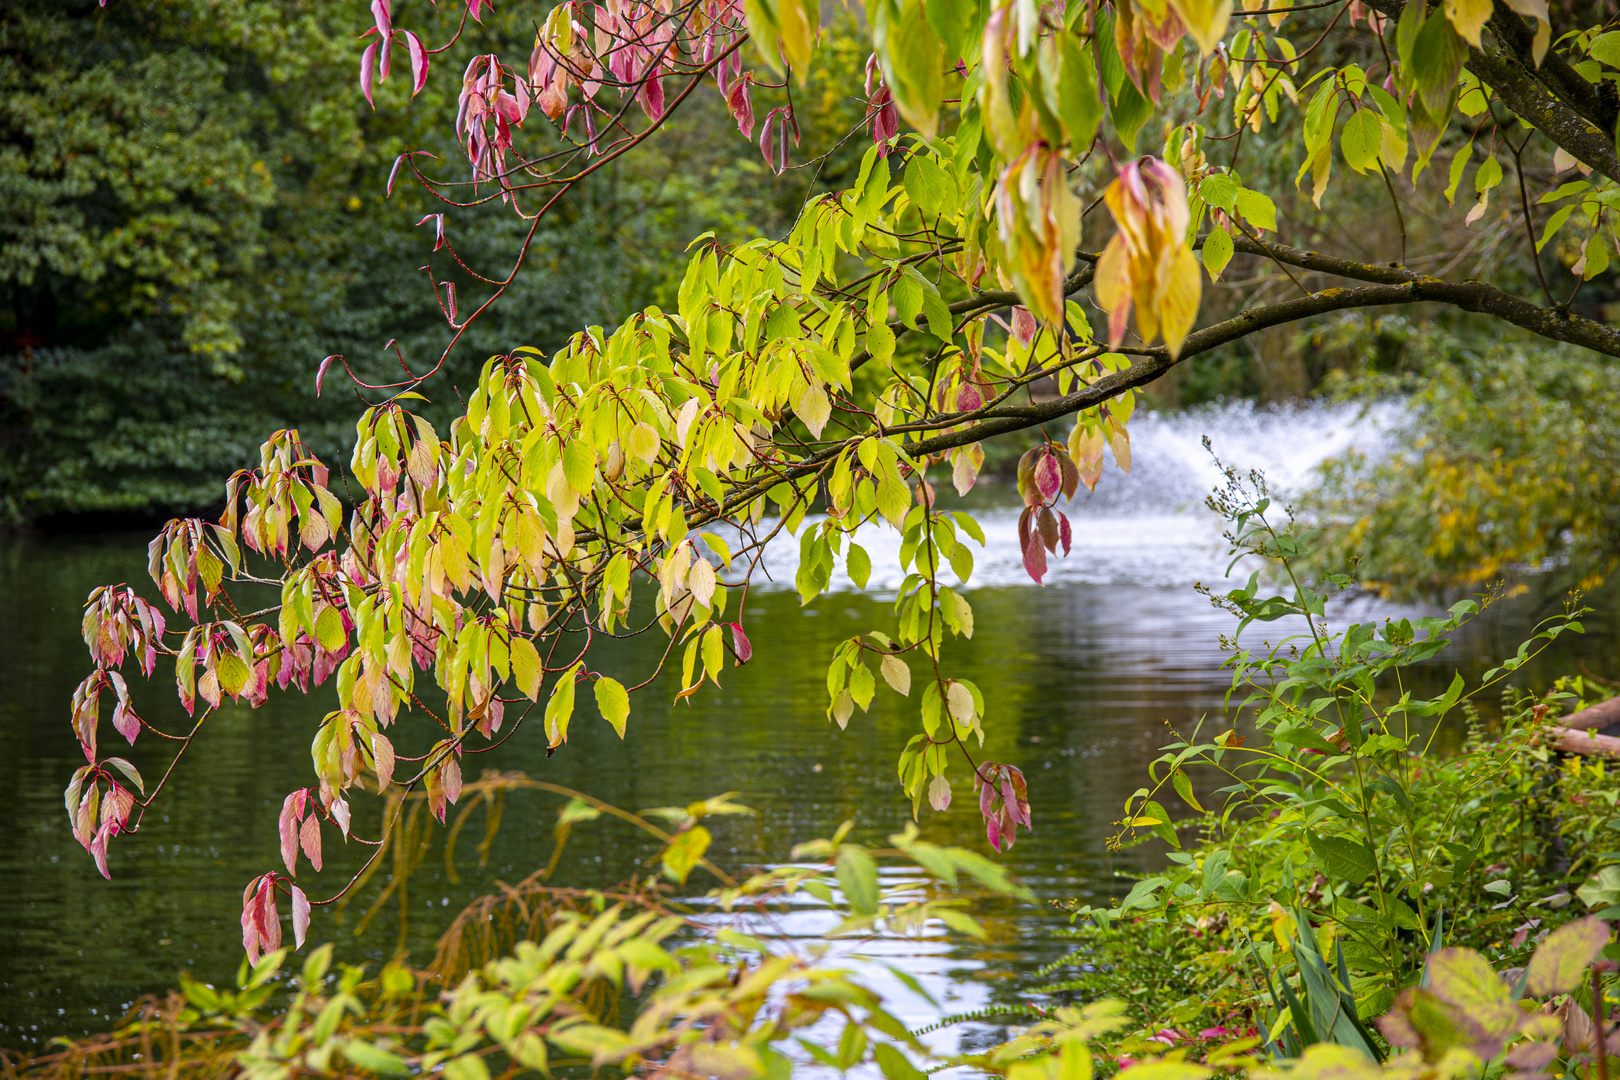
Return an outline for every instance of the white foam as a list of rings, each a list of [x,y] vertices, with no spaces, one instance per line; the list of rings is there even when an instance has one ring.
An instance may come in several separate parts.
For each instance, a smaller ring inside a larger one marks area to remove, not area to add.
[[[1095,493],[1081,492],[1066,508],[1072,524],[1073,549],[1068,557],[1050,557],[1045,583],[1181,587],[1222,579],[1227,562],[1220,521],[1204,507],[1203,500],[1222,480],[1220,467],[1201,441],[1208,435],[1214,455],[1239,470],[1261,469],[1273,494],[1283,498],[1301,493],[1323,462],[1352,450],[1377,458],[1387,451],[1391,431],[1403,416],[1398,405],[1358,406],[1316,403],[1273,409],[1238,401],[1179,413],[1141,415],[1131,422],[1132,471],[1124,475],[1110,458]],[[1018,507],[974,511],[987,537],[984,549],[976,549],[972,588],[1033,585],[1023,567],[1017,541]],[[903,578],[898,566],[900,535],[885,524],[869,523],[855,537],[871,556],[872,574],[867,590],[881,595],[896,592]],[[784,533],[769,545],[755,587],[792,588],[799,560],[799,543]],[[840,563],[829,585],[834,592],[855,589]],[[945,574],[946,584],[960,585],[954,574]]]

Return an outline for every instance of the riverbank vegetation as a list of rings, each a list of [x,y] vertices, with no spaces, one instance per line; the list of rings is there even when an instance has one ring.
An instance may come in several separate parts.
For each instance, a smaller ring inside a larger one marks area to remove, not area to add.
[[[412,318],[362,327],[285,385],[333,405],[285,409],[252,461],[222,477],[222,512],[170,520],[151,543],[148,584],[110,583],[90,593],[81,622],[90,665],[69,709],[84,763],[63,780],[73,835],[105,877],[186,775],[220,708],[308,697],[309,779],[263,818],[281,853],[243,884],[241,993],[192,986],[109,1040],[24,1067],[152,1070],[161,1033],[165,1066],[260,1075],[545,1072],[556,1054],[581,1067],[739,1078],[789,1072],[787,1049],[842,1072],[871,1060],[891,1080],[940,1064],[858,981],[679,913],[649,889],[549,898],[531,931],[448,986],[396,964],[374,979],[311,954],[301,985],[280,995],[274,974],[390,857],[398,875],[417,857],[398,829],[449,820],[472,792],[463,771],[518,738],[561,754],[584,723],[615,732],[717,688],[755,656],[744,618],[769,543],[797,543],[796,591],[809,604],[839,570],[865,589],[876,528],[897,533],[893,611],[840,641],[827,658],[825,719],[845,730],[885,694],[912,712],[891,791],[914,815],[975,812],[994,855],[1026,842],[1041,813],[1019,768],[983,753],[1001,706],[964,673],[956,643],[982,633],[970,592],[983,525],[935,494],[974,488],[992,438],[1019,436],[1017,550],[1032,583],[1084,550],[1067,515],[1071,500],[1129,466],[1131,419],[1150,386],[1227,346],[1274,358],[1269,341],[1367,310],[1416,312],[1472,330],[1620,357],[1620,333],[1580,296],[1611,264],[1619,54],[1606,10],[1388,0],[1235,11],[1230,3],[966,3],[875,0],[858,21],[797,1],[410,7],[374,0],[353,47],[310,6],[305,22],[274,23],[272,5],[193,11],[217,51],[183,61],[156,43],[99,67],[50,63],[141,8],[131,3],[13,19],[9,103],[27,134],[32,264],[12,271],[22,298],[12,318],[168,319],[160,336],[249,416],[283,408],[249,379],[247,312],[276,265],[337,276],[283,279],[304,302],[389,249],[340,217],[372,199],[407,210],[390,235],[431,259]],[[1094,1041],[1142,1080],[1195,1080],[1213,1070],[1322,1075],[1607,1072],[1569,1025],[1584,1011],[1606,1032],[1612,877],[1604,771],[1549,772],[1540,724],[1567,699],[1543,691],[1450,748],[1440,734],[1581,619],[1577,601],[1480,681],[1424,690],[1406,678],[1480,609],[1469,599],[1442,616],[1336,627],[1330,599],[1367,575],[1332,562],[1302,577],[1315,537],[1273,504],[1260,478],[1230,473],[1212,500],[1249,584],[1210,595],[1234,616],[1229,707],[1174,742],[1126,807],[1118,844],[1156,837],[1171,866],[1075,920],[1104,949],[1196,933],[1189,969],[1138,994],[1139,1021],[1098,1000],[1039,1006],[1034,1025],[964,1064],[1016,1080],[1090,1076]],[[908,830],[877,853],[838,836],[800,851],[812,862],[733,882],[708,859],[713,801],[675,811],[657,863],[677,886],[701,863],[724,882],[713,904],[808,895],[849,912],[849,931],[974,925],[934,895],[884,894],[876,858],[919,864],[935,878],[1016,892],[986,855],[927,846]],[[1320,521],[1379,574],[1477,579],[1526,561],[1581,560],[1580,579],[1601,575],[1602,526],[1548,522],[1482,539],[1466,504],[1438,509],[1437,536],[1466,537],[1456,567],[1398,544],[1368,552],[1386,512],[1350,472]],[[1523,429],[1528,472],[1572,417],[1531,423],[1490,405],[1550,376],[1495,353],[1424,373],[1416,422],[1441,430]],[[117,115],[129,72],[144,73],[162,153],[109,121],[81,156],[48,101],[86,94]],[[1396,458],[1368,481],[1444,501],[1481,483],[1464,442]],[[669,189],[673,153],[696,100],[750,149]],[[802,167],[776,229],[751,229],[708,177],[778,176]],[[612,263],[628,290],[591,281],[595,245],[575,267],[567,231],[579,226],[650,256]],[[348,196],[283,221],[303,165],[341,169]],[[183,168],[181,120],[242,173],[217,207],[210,172]],[[582,214],[615,177],[649,194],[630,218]],[[232,73],[281,88],[283,112],[252,118],[252,96],[232,105]],[[1550,465],[1567,496],[1603,497],[1602,466]],[[322,878],[324,843],[372,850],[359,875]],[[121,436],[87,391],[63,397],[102,440]],[[645,635],[666,645],[642,670],[624,670],[622,641]],[[321,426],[342,398],[359,414],[348,445]],[[108,482],[148,475],[105,452]],[[839,136],[805,159],[817,115]],[[583,312],[555,290],[585,289],[605,310]],[[1183,850],[1180,809],[1197,814],[1198,847]],[[389,138],[356,144],[370,122],[401,125]],[[570,313],[531,320],[524,295]],[[364,109],[340,91],[356,64]],[[1536,230],[1530,188],[1554,215]],[[1104,984],[1141,964],[1107,961]]]

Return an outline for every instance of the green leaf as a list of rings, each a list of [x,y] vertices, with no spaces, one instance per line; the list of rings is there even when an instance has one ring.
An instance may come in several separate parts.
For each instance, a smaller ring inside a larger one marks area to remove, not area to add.
[[[1058,113],[1067,133],[1071,149],[1077,156],[1092,144],[1099,128],[1103,110],[1099,81],[1091,51],[1077,34],[1063,34],[1062,39],[1062,73],[1059,84],[1063,87],[1058,104]]]
[[[847,903],[857,914],[871,915],[876,913],[879,897],[877,867],[865,849],[853,844],[840,845],[836,858],[835,871]]]
[[[1212,281],[1217,280],[1222,272],[1229,263],[1234,253],[1234,245],[1231,237],[1223,228],[1213,228],[1205,239],[1202,249],[1202,261]]]
[[[581,665],[577,663],[561,675],[554,687],[545,712],[546,728],[550,747],[554,748],[567,740],[568,729],[575,703],[575,673]]]
[[[668,875],[679,884],[684,885],[692,869],[697,866],[712,841],[712,835],[702,826],[696,826],[676,835],[662,855],[661,860]]]
[[[1421,102],[1431,116],[1438,117],[1449,115],[1458,77],[1467,56],[1467,46],[1446,17],[1443,9],[1437,9],[1426,21],[1413,44],[1411,56],[1411,66]]]
[[[594,484],[595,474],[595,455],[583,438],[576,438],[565,441],[563,453],[563,462],[565,475],[571,487],[582,497],[589,494]]]
[[[1527,970],[1527,987],[1530,993],[1537,996],[1568,993],[1579,985],[1586,969],[1608,943],[1610,935],[1608,924],[1591,916],[1563,925],[1544,940],[1531,958]]]
[[[369,1072],[387,1075],[405,1075],[411,1071],[403,1059],[393,1053],[356,1038],[350,1040],[342,1045],[343,1056],[354,1065]],[[450,1074],[447,1068],[446,1075]]]
[[[1338,836],[1319,836],[1313,833],[1307,833],[1307,838],[1313,851],[1325,864],[1330,875],[1348,882],[1353,885],[1358,885],[1376,872],[1377,865],[1374,853],[1361,842]]]
[[[1589,908],[1606,907],[1620,902],[1620,865],[1610,865],[1603,868],[1576,891],[1577,895]]]
[[[953,908],[944,907],[932,909],[932,914],[938,917],[950,928],[956,932],[985,941],[989,936],[979,923],[964,912]]]
[[[846,558],[846,572],[858,589],[864,590],[871,574],[871,565],[869,556],[865,549],[851,541]]]
[[[1112,118],[1116,133],[1130,154],[1135,155],[1137,135],[1153,112],[1153,104],[1142,96],[1130,80],[1126,78],[1120,86],[1112,107]]]
[[[603,676],[595,682],[595,695],[599,710],[622,740],[624,736],[629,709],[628,691],[621,683],[610,677]]]
[[[904,1053],[891,1043],[877,1043],[873,1049],[874,1056],[886,1080],[925,1080],[925,1074],[914,1066]]]
[[[1341,134],[1341,149],[1346,162],[1356,172],[1363,173],[1377,161],[1382,139],[1382,123],[1372,109],[1364,108],[1355,112],[1344,125]]]
[[[954,179],[924,153],[913,154],[904,174],[903,186],[908,196],[929,223],[942,216],[953,216],[956,211],[956,195]]]

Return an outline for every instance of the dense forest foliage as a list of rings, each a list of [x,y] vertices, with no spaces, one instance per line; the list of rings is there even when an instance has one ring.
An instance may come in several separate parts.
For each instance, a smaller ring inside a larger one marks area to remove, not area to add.
[[[410,357],[440,347],[443,322],[424,283],[429,275],[476,289],[418,221],[435,207],[411,184],[388,191],[391,162],[406,147],[453,154],[454,83],[430,84],[415,100],[398,80],[381,88],[375,112],[357,92],[349,56],[353,5],[339,0],[188,2],[159,5],[7,0],[0,11],[0,395],[0,524],[65,515],[124,513],[142,519],[215,504],[220,476],[251,461],[266,432],[294,424],[321,453],[336,456],[353,442],[352,394],[316,395],[315,372],[322,356],[339,352],[375,369],[391,364],[390,338]],[[475,332],[447,381],[465,386],[483,359],[516,339],[550,349],[590,322],[609,324],[672,291],[686,242],[708,227],[743,237],[780,225],[809,176],[776,180],[740,141],[723,138],[724,112],[700,102],[652,152],[604,171],[546,220],[530,258],[532,271]],[[473,265],[509,256],[523,233],[522,225],[497,210],[457,217],[457,249]],[[523,17],[501,13],[473,28],[482,48],[525,49],[533,31]],[[807,134],[833,146],[832,129],[859,124],[859,110],[829,96]]]

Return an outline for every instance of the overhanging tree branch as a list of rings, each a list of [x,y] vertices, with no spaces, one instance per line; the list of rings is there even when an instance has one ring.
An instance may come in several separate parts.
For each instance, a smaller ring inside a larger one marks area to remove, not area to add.
[[[1538,69],[1530,56],[1531,33],[1517,14],[1498,8],[1489,25],[1501,44],[1477,48],[1469,46],[1468,68],[1495,91],[1513,111],[1578,160],[1609,177],[1620,182],[1620,157],[1612,140],[1617,108],[1550,49]],[[1403,0],[1368,0],[1368,4],[1397,23],[1405,5]]]
[[[1028,406],[1000,406],[966,417],[968,425],[906,446],[908,455],[918,458],[1052,421],[1102,403],[1130,389],[1150,384],[1179,363],[1264,329],[1338,311],[1433,301],[1492,316],[1549,338],[1587,347],[1610,356],[1620,357],[1620,330],[1558,309],[1546,309],[1480,282],[1453,283],[1398,267],[1363,264],[1240,237],[1235,243],[1236,250],[1271,257],[1306,269],[1372,282],[1362,286],[1329,289],[1248,311],[1190,334],[1174,359],[1164,347],[1132,351],[1140,358],[1132,365],[1062,397]]]

